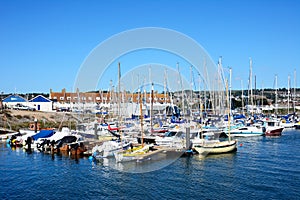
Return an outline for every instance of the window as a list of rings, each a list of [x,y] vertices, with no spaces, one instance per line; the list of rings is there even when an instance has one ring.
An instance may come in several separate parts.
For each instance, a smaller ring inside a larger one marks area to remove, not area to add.
[[[64,100],[64,97],[60,97],[60,100]]]

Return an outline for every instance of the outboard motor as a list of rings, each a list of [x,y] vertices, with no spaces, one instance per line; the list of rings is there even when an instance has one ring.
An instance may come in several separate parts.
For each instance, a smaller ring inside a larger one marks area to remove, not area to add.
[[[27,147],[27,152],[31,152],[31,148],[32,138],[31,137],[27,137],[26,143]]]

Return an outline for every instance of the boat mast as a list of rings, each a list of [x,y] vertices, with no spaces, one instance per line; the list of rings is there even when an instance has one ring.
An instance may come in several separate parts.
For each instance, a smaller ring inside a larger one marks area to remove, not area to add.
[[[263,105],[264,105],[263,101],[264,97],[263,99],[264,95],[264,91],[263,84],[263,80],[262,82],[262,94],[261,98],[262,102],[261,106],[261,110],[263,110]]]
[[[166,78],[167,74],[166,76],[167,72],[167,70],[165,67],[164,74],[164,102],[165,106],[167,102],[166,99],[166,95],[167,85],[166,80],[167,76]]]
[[[179,83],[181,87],[182,99],[182,114],[184,117],[185,112],[185,108],[184,97],[183,85],[181,76],[179,68],[179,62],[177,62],[177,67],[179,79]]]
[[[120,107],[121,95],[120,90],[121,92],[120,85],[120,80],[121,76],[120,67],[120,62],[118,62],[118,118],[120,118],[120,116],[121,110],[120,112],[121,108]]]
[[[143,147],[144,145],[144,138],[143,123],[143,119],[142,104],[142,96],[140,88],[139,90],[139,99],[140,113],[140,118],[141,132],[141,141]]]
[[[230,130],[230,102],[228,92],[228,82],[226,79],[226,89],[227,103],[228,107],[227,105],[228,109],[228,135],[229,143],[231,141]]]
[[[217,100],[216,98],[217,105],[216,103],[217,107],[215,107],[215,110],[218,106],[218,114],[221,114],[222,113],[221,108],[221,98],[222,100],[221,93],[221,86],[220,88],[222,76],[221,73],[222,75],[221,71],[223,66],[222,65],[222,58],[220,55],[219,59],[218,74],[217,73],[218,78],[217,85]]]
[[[293,111],[295,115],[295,109],[296,95],[296,68],[294,71],[294,92],[293,105]]]
[[[252,81],[252,59],[250,56],[250,75],[249,79],[250,93],[251,102],[252,110],[252,116],[254,111],[253,104],[253,96]]]
[[[121,85],[120,81],[121,79],[121,75],[120,62],[118,62],[118,129],[120,136],[120,142],[121,140],[121,133],[120,129],[121,115],[121,104],[120,106],[121,100],[121,87],[120,87]]]
[[[218,73],[216,74],[217,78],[216,76],[217,81],[215,82],[217,82],[216,86],[212,87],[214,88],[214,106],[215,114],[221,114],[221,90],[220,85],[222,84],[220,84],[222,76],[221,70],[222,66],[222,56],[220,56],[218,62],[218,69],[217,67]],[[218,112],[217,110],[218,107]]]
[[[149,81],[151,84],[151,90],[150,105],[150,130],[152,135],[153,131],[153,105],[154,97],[153,99],[154,93],[153,95],[154,91],[152,79],[151,66],[149,69]]]
[[[153,106],[154,92],[154,87],[152,82],[151,86],[152,84],[151,89],[151,95],[150,102],[151,100],[150,113],[150,125],[151,135],[153,132]]]
[[[277,100],[278,96],[277,81],[277,73],[275,76],[275,107],[276,105],[275,109],[275,113],[277,116],[278,112],[278,105]]]
[[[231,67],[229,68],[230,74],[230,78],[229,93],[229,116],[227,117],[231,117],[231,110],[232,112],[231,108],[232,110],[231,106],[231,102],[232,104],[231,99],[231,93],[232,87],[231,89],[232,85],[232,68]]]
[[[242,113],[244,116],[244,95],[243,84],[243,80],[241,79],[242,95]]]
[[[207,110],[207,103],[206,90],[207,86],[206,88],[207,82],[206,84],[204,80],[207,80],[208,75],[207,74],[206,58],[204,58],[204,78],[203,82],[204,98],[204,111],[206,114]],[[200,92],[200,88],[199,86],[199,90]],[[200,77],[200,74],[199,75]]]
[[[201,89],[200,90],[201,86],[200,83],[201,85],[201,80],[200,73],[198,73],[199,78],[198,83],[199,81],[198,85],[199,84],[198,86],[199,90],[199,113],[201,121],[201,123],[203,123],[202,114],[202,104]]]
[[[191,94],[190,99],[190,103],[192,106],[193,102],[193,78],[192,65],[190,67],[190,85],[191,89],[190,96]],[[192,115],[192,112],[189,114]],[[190,110],[192,110],[191,108]]]
[[[289,108],[290,94],[290,75],[288,75],[288,113],[286,114],[289,114]]]

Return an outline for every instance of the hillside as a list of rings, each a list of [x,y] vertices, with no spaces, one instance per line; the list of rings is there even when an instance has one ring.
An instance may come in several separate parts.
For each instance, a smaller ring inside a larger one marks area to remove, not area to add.
[[[36,118],[38,122],[39,123],[41,128],[59,128],[63,126],[67,126],[75,130],[75,126],[78,121],[76,116],[72,114],[68,113],[50,112],[28,111],[16,110],[3,110],[1,111],[0,112],[0,127],[4,128],[5,129],[10,129],[14,131],[17,131],[22,128],[28,128],[30,123],[33,123]]]

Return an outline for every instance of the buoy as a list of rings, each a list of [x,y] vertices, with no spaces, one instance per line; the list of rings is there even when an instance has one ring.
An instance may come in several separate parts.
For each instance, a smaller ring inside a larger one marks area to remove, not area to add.
[[[94,159],[94,157],[93,156],[89,156],[88,160],[89,158],[89,161],[93,161]]]
[[[244,146],[242,145],[244,144],[240,143],[240,147]]]

